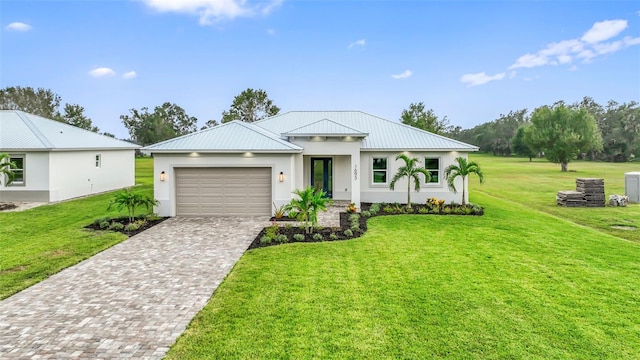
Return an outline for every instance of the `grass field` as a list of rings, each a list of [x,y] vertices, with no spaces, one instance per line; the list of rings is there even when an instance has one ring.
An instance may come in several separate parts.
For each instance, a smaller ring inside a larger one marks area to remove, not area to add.
[[[114,192],[39,207],[19,212],[0,212],[0,296],[1,300],[97,253],[126,239],[126,235],[110,232],[98,232],[88,231],[82,228],[98,218],[120,216],[116,211],[105,211]],[[151,193],[153,188],[152,170],[154,164],[150,158],[136,159],[136,177],[136,190]]]
[[[555,205],[555,192],[575,187],[575,177],[605,177],[607,193],[623,193],[623,172],[637,170],[633,164],[570,163],[575,172],[561,173],[558,166],[544,162],[473,155],[485,170],[487,181],[482,185],[471,179],[471,201],[486,206],[483,217],[407,215],[371,218],[367,234],[356,240],[332,243],[292,244],[248,251],[217,290],[213,298],[168,353],[168,359],[267,358],[298,359],[389,358],[417,359],[434,358],[479,359],[623,359],[640,358],[640,287],[640,248],[636,231],[618,232],[609,226],[616,223],[639,226],[640,207],[589,209],[562,208]]]

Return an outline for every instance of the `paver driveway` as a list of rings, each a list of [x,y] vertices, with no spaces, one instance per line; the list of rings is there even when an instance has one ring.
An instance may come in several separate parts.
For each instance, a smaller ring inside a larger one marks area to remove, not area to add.
[[[198,311],[202,309],[212,294],[243,253],[262,227],[268,225],[267,218],[172,218],[44,281],[0,302],[0,358],[101,358],[105,359],[136,358],[162,358]]]

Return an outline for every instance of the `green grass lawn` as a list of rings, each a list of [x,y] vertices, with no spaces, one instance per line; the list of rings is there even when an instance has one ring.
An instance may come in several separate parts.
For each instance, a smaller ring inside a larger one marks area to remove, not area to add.
[[[540,161],[530,164],[525,160],[472,156],[485,170],[487,182],[481,186],[472,180],[471,201],[485,206],[486,212],[483,217],[408,215],[371,218],[368,232],[360,239],[331,243],[291,244],[247,251],[211,299],[168,353],[168,359],[343,358],[423,359],[434,358],[481,359],[640,359],[640,287],[640,248],[634,231],[625,232],[623,237],[605,225],[614,222],[637,224],[640,209],[636,205],[623,209],[568,209],[555,206],[555,191],[574,188],[576,176],[606,178],[607,194],[624,192],[617,177],[635,166],[627,164],[571,163],[576,172],[561,174],[558,166]]]
[[[126,235],[110,232],[98,232],[88,231],[82,228],[94,220],[105,216],[116,217],[122,215],[114,211],[106,210],[114,192],[38,207],[20,212],[0,212],[0,295],[0,299],[5,298],[97,253],[126,239]],[[151,194],[153,190],[153,162],[151,158],[136,159],[136,176],[137,190]]]

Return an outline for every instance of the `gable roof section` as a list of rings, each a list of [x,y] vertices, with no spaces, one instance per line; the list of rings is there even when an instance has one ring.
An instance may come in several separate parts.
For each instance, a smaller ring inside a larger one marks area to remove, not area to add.
[[[168,140],[143,148],[153,153],[166,152],[267,152],[298,153],[302,151],[300,147],[282,139],[277,135],[257,126],[236,120],[217,126]]]
[[[438,135],[397,122],[388,120],[359,111],[292,111],[255,122],[254,124],[277,134],[287,134],[291,131],[309,126],[322,120],[329,120],[345,127],[355,129],[368,134],[362,141],[362,151],[389,150],[423,150],[446,151],[477,151],[478,147]]]
[[[0,151],[45,151],[68,150],[96,150],[119,149],[133,149],[141,147],[125,141],[116,139],[53,120],[16,110],[0,110]]]
[[[344,125],[340,124],[328,119],[323,119],[283,133],[284,136],[345,136],[364,137],[368,135],[368,134]]]

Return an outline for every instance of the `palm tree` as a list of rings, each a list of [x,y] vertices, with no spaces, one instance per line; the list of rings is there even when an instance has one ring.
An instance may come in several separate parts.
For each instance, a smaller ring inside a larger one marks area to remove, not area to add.
[[[7,180],[5,186],[10,184],[13,180],[15,175],[12,169],[16,168],[16,164],[10,161],[10,156],[5,153],[0,153],[0,181],[1,180],[6,176]],[[2,180],[0,183],[2,185]]]
[[[397,181],[405,177],[408,177],[407,186],[408,195],[407,200],[407,208],[411,207],[411,201],[410,197],[411,191],[411,179],[414,183],[414,188],[417,193],[420,189],[420,179],[419,174],[424,174],[426,179],[426,183],[431,182],[431,174],[427,169],[418,167],[419,161],[417,158],[411,158],[404,154],[400,154],[396,156],[396,160],[402,159],[405,163],[405,165],[399,168],[390,183],[390,189],[393,190]]]
[[[297,218],[298,221],[302,222],[306,233],[311,233],[312,227],[317,225],[318,221],[318,213],[321,211],[327,211],[327,206],[332,204],[332,200],[326,197],[326,193],[322,190],[318,191],[312,187],[308,187],[302,190],[297,189],[292,192],[299,197],[296,199],[292,199],[289,204],[286,205],[285,210],[289,212],[289,216]]]
[[[455,159],[455,163],[449,166],[445,170],[445,178],[447,181],[448,187],[455,193],[457,193],[454,182],[457,177],[461,177],[463,186],[462,195],[462,207],[466,206],[465,197],[466,192],[465,185],[465,178],[471,174],[475,174],[479,177],[480,183],[484,183],[484,178],[483,173],[479,166],[476,162],[468,162],[466,158],[462,157],[458,157]]]

